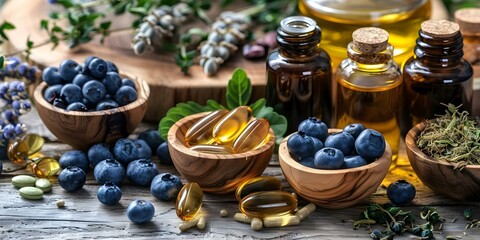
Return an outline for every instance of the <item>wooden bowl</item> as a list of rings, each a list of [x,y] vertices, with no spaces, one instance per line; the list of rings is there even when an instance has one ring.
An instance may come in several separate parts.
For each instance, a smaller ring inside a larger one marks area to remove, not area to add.
[[[392,152],[390,147],[387,142],[385,152],[380,158],[373,162],[364,166],[348,169],[328,170],[316,169],[302,165],[292,158],[287,148],[288,137],[281,142],[279,149],[279,160],[281,168],[286,179],[295,191],[303,198],[324,208],[335,209],[347,208],[356,204],[375,192],[388,172],[392,158]],[[329,134],[342,131],[341,129],[329,129]]]
[[[127,77],[134,80],[137,91],[137,100],[127,105],[112,109],[101,111],[85,112],[73,111],[69,111],[56,107],[49,103],[44,99],[43,94],[48,85],[44,82],[40,83],[35,89],[33,96],[35,102],[35,106],[41,119],[48,129],[62,142],[70,145],[76,149],[81,150],[87,150],[91,145],[102,142],[111,143],[132,133],[141,121],[147,109],[147,102],[150,92],[148,84],[139,78],[130,76],[122,73],[122,78]]]
[[[436,160],[425,154],[419,149],[415,143],[415,138],[425,129],[425,122],[418,124],[408,131],[405,141],[407,154],[412,167],[418,177],[424,184],[435,192],[436,192],[456,200],[471,200],[480,201],[480,165],[468,165],[461,170],[454,170],[452,164]]]
[[[192,125],[208,113],[208,112],[188,116],[175,123],[170,129],[168,133],[168,145],[170,154],[174,165],[181,175],[190,182],[196,182],[202,187],[203,191],[213,193],[222,194],[235,191],[238,186],[245,181],[254,177],[260,176],[266,168],[273,154],[275,142],[275,135],[272,129],[270,129],[270,139],[266,144],[257,149],[243,153],[231,154],[216,154],[204,153],[191,150],[185,145],[184,138],[186,132]]]

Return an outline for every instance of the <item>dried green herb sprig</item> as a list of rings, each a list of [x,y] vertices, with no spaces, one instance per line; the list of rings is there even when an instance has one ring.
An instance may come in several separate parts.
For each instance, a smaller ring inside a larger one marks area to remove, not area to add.
[[[453,164],[455,169],[462,169],[465,165],[480,164],[480,129],[477,122],[469,117],[469,113],[465,111],[460,112],[459,108],[449,103],[445,115],[440,116],[433,120],[427,121],[424,129],[415,140],[415,142],[419,149],[427,155],[436,160]]]

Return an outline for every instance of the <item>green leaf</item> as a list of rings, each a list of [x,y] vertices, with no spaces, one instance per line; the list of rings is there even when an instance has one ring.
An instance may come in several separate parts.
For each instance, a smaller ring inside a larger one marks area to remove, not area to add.
[[[244,70],[238,67],[234,72],[231,78],[228,83],[226,97],[228,109],[232,109],[236,107],[246,105],[250,99],[252,91],[252,86],[250,80]]]
[[[103,22],[100,24],[100,28],[104,30],[105,30],[109,29],[111,25],[111,21],[106,21],[108,22]]]
[[[145,8],[141,7],[133,7],[127,10],[130,11],[128,12],[135,14],[141,15],[144,16],[148,14],[147,10]]]
[[[273,111],[273,108],[269,107],[264,107],[260,109],[255,117],[260,118],[264,118],[269,121],[270,125],[270,126],[274,132],[276,137],[278,138],[282,137],[285,133],[287,129],[287,120],[284,116],[277,113]]]
[[[159,132],[161,137],[165,140],[167,140],[168,131],[173,124],[179,120],[187,116],[198,113],[208,111],[207,107],[192,101],[185,103],[180,103],[175,106],[168,111],[165,117],[162,118],[159,124]]]
[[[10,30],[15,29],[15,27],[12,23],[5,21],[4,21],[0,27],[1,28],[5,30]]]
[[[266,99],[262,98],[260,99],[257,100],[257,101],[250,105],[251,111],[252,109],[252,114],[255,116],[257,116],[258,112],[264,107],[266,106]]]
[[[49,24],[48,20],[44,19],[42,19],[40,23],[40,28],[48,31],[48,22]]]
[[[59,19],[59,14],[57,12],[53,12],[49,15],[51,19]]]
[[[216,101],[214,100],[207,100],[207,107],[209,111],[224,109],[228,109],[227,108]]]
[[[58,0],[57,2],[63,6],[65,8],[70,8],[74,6],[73,2],[70,0]]]
[[[0,56],[0,70],[3,69],[4,65],[5,58],[3,57],[5,56]]]

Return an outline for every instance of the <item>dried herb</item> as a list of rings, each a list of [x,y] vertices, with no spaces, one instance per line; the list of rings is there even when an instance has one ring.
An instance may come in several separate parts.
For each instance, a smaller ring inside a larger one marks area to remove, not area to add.
[[[480,164],[480,130],[477,122],[469,117],[469,113],[465,111],[459,112],[458,108],[449,103],[445,114],[434,119],[426,122],[425,128],[416,139],[415,142],[420,150],[432,158],[441,161],[453,164],[455,169],[462,169],[465,165]]]

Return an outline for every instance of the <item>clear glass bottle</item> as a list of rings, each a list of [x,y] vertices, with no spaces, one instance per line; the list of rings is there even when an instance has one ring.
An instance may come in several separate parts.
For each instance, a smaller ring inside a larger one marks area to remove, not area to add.
[[[414,52],[414,57],[410,58],[405,64],[403,68],[404,90],[404,110],[402,120],[402,134],[405,136],[409,129],[415,125],[427,119],[433,118],[438,114],[445,114],[446,104],[451,103],[457,106],[461,105],[461,110],[465,110],[471,112],[472,107],[473,87],[473,70],[471,65],[467,61],[462,58],[463,54],[463,39],[458,24],[445,20],[428,20],[421,24],[421,27]]]
[[[354,31],[352,35],[353,41],[348,44],[347,51],[348,58],[342,61],[335,75],[336,83],[334,87],[336,93],[336,97],[334,102],[335,110],[335,120],[337,128],[343,128],[352,123],[362,123],[365,127],[374,129],[382,133],[392,149],[393,156],[395,161],[398,154],[398,148],[400,137],[400,111],[402,91],[402,80],[400,68],[393,60],[393,46],[388,43],[389,36],[388,32],[380,28],[366,27]]]
[[[417,30],[422,22],[429,19],[431,15],[431,5],[430,0],[299,0],[299,8],[302,15],[313,17],[322,28],[323,35],[322,46],[331,56],[334,68],[346,57],[346,47],[351,40],[350,35],[357,29],[363,27],[378,27],[386,30],[390,36],[390,42],[394,47],[394,51],[395,61],[400,64],[410,57],[415,44],[415,40],[417,36]]]
[[[271,51],[266,60],[267,78],[266,95],[267,105],[273,107],[275,111],[283,115],[287,118],[288,122],[287,134],[297,131],[299,123],[312,115],[320,119],[330,126],[332,109],[331,104],[331,82],[332,73],[330,57],[325,51],[318,47],[321,37],[321,31],[314,20],[310,18],[302,16],[291,16],[282,20],[277,31],[277,41],[279,46],[275,49]]]

